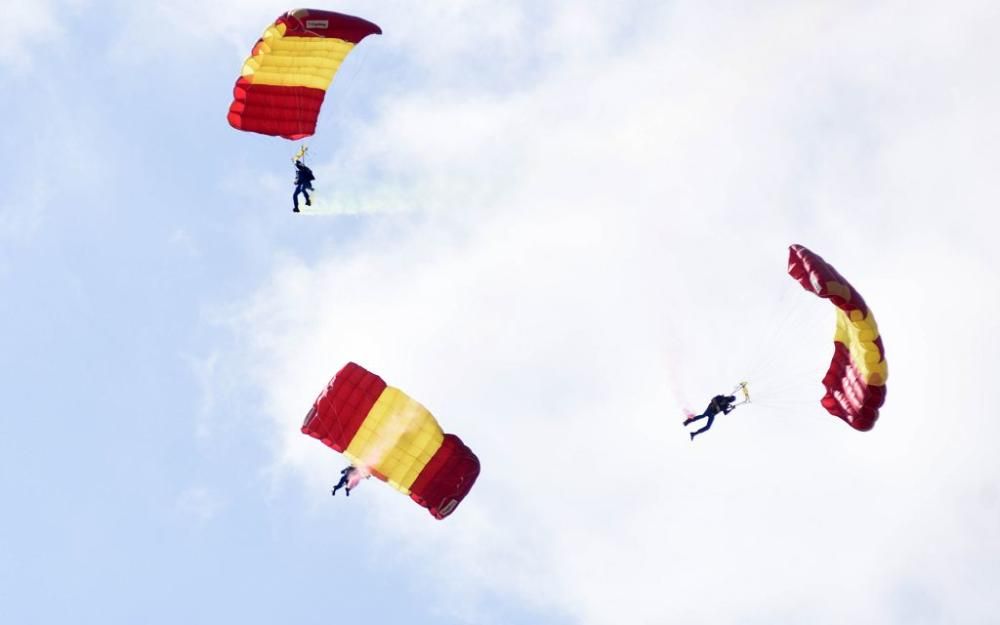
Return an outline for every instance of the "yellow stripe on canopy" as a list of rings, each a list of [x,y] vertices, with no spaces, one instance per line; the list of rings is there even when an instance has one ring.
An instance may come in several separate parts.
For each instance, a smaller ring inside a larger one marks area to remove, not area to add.
[[[834,340],[843,343],[849,350],[851,358],[863,380],[868,385],[881,386],[885,384],[888,375],[887,364],[878,346],[875,342],[879,335],[876,321],[869,311],[867,315],[861,310],[851,311],[849,315],[846,311],[838,308],[836,328]]]
[[[254,52],[245,62],[241,74],[255,85],[266,85],[315,88],[326,91],[344,59],[354,47],[354,43],[334,38],[284,36],[285,24],[268,27]]]
[[[444,441],[444,433],[427,409],[398,389],[388,385],[375,403],[344,453],[354,464],[371,467],[383,475],[390,484],[405,494],[409,494],[410,487]]]

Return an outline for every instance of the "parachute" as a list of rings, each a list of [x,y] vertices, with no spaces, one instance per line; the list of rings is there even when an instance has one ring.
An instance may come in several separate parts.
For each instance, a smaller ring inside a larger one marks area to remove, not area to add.
[[[361,18],[333,12],[308,9],[298,9],[284,14],[268,27],[254,46],[234,86],[234,99],[228,112],[228,121],[236,129],[297,140],[314,134],[318,115],[328,88],[342,62],[353,48],[368,35],[382,33],[378,26]]]
[[[828,412],[842,419],[852,427],[860,431],[868,431],[873,427],[885,398],[888,373],[882,342],[875,319],[862,297],[833,266],[802,245],[791,245],[789,251],[788,274],[806,290],[831,301],[837,309],[833,359],[823,381],[826,393],[820,402]]]
[[[352,362],[338,372],[319,396],[307,415],[301,430],[344,455],[364,473],[374,475],[410,497],[440,520],[452,513],[473,486],[480,472],[480,464],[476,455],[455,435],[445,433],[428,410],[398,389],[387,385],[379,376]]]

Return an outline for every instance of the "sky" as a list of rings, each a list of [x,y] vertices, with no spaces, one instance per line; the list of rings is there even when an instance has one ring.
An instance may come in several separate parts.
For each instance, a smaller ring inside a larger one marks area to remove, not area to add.
[[[994,2],[802,1],[356,1],[318,7],[363,16],[383,27],[348,57],[329,92],[309,153],[318,186],[315,211],[291,214],[293,142],[234,130],[225,122],[234,80],[255,39],[287,6],[265,1],[2,0],[0,186],[0,621],[14,623],[310,623],[811,625],[993,623],[1000,606],[1000,465],[993,442],[1000,433],[990,387],[1000,373],[997,225],[1000,151],[1000,6]],[[442,522],[382,483],[367,481],[348,499],[328,496],[344,459],[298,429],[315,396],[347,361],[358,362],[417,399],[479,455],[483,473],[457,511]],[[864,296],[878,321],[890,370],[886,403],[872,432],[856,432],[819,406],[834,324],[832,309],[787,278],[787,247],[803,243],[835,265]],[[743,379],[754,398],[692,444],[680,420]]]

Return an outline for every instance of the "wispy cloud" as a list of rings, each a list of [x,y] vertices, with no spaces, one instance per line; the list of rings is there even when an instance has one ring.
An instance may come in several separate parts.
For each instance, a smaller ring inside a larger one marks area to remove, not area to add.
[[[64,30],[64,20],[60,13],[72,3],[62,3],[50,0],[38,0],[29,3],[18,0],[4,0],[0,5],[0,11],[7,25],[5,36],[0,39],[0,72],[5,66],[8,71],[19,73],[26,72],[32,68],[34,54],[39,47],[55,42]]]

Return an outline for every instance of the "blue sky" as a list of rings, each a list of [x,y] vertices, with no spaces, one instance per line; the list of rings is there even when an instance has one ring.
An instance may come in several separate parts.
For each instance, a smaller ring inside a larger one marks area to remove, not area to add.
[[[287,6],[257,0],[214,3],[15,0],[0,3],[9,28],[0,47],[5,132],[0,135],[0,361],[5,399],[0,420],[0,620],[13,623],[350,622],[391,623],[968,623],[989,622],[998,609],[1000,482],[990,390],[1000,368],[997,226],[1000,88],[994,79],[1000,12],[992,2],[764,2],[759,4],[683,2],[348,2],[327,8],[365,16],[385,30],[352,53],[335,82],[310,147],[322,215],[290,214],[292,142],[234,131],[225,121],[233,81],[254,40]],[[442,523],[382,484],[367,482],[348,500],[327,495],[343,460],[297,430],[317,392],[347,360],[357,360],[418,399],[480,454],[484,474],[461,509]],[[784,274],[787,244],[808,244],[854,282],[878,317],[891,370],[887,403],[873,432],[855,433],[818,407],[833,321]],[[681,413],[747,376],[761,398],[691,445],[679,423]]]

